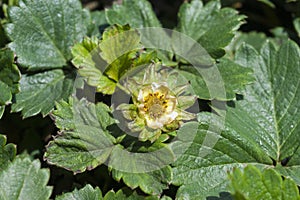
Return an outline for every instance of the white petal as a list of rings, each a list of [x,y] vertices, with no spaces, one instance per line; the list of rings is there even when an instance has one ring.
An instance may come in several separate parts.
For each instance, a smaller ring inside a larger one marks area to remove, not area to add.
[[[167,114],[164,115],[158,119],[162,124],[168,124],[175,120],[178,115],[178,113],[174,111],[174,112]]]
[[[150,118],[146,117],[147,126],[153,129],[159,129],[163,127],[165,125],[162,123],[158,120],[154,120]]]

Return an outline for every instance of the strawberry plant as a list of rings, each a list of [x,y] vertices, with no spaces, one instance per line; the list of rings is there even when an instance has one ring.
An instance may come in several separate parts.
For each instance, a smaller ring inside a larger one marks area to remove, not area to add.
[[[211,0],[169,1],[126,0],[113,2],[68,0],[61,1],[26,0],[10,1],[0,1],[0,159],[0,199],[56,199],[60,200],[75,199],[163,199],[254,199],[300,199],[299,189],[300,183],[300,92],[299,88],[300,76],[300,24],[299,1],[278,1],[274,0],[248,1]]]

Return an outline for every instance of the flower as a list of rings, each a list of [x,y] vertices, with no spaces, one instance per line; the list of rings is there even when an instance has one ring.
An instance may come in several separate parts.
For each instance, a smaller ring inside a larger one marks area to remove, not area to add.
[[[160,66],[157,64],[151,64],[146,71],[142,79],[137,75],[133,78],[127,79],[124,84],[126,89],[132,98],[133,104],[122,104],[117,107],[117,110],[121,110],[125,118],[129,120],[128,127],[132,132],[139,132],[139,140],[144,141],[150,140],[152,143],[160,137],[162,133],[172,135],[176,129],[178,129],[184,121],[194,119],[195,115],[184,110],[193,105],[196,99],[195,95],[187,95],[187,89],[190,85],[187,83],[181,85],[177,74],[167,69],[156,70]]]
[[[166,85],[166,83],[158,83],[152,82],[151,86],[147,86],[141,89],[138,95],[137,101],[139,102],[138,105],[140,115],[144,116],[146,121],[147,126],[153,129],[162,129],[165,124],[169,124],[175,120],[178,114],[175,109],[177,105],[177,101],[176,97],[170,94],[170,89]]]

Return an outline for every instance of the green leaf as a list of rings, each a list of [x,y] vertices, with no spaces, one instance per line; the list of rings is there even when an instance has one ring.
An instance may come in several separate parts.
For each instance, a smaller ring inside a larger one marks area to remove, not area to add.
[[[227,51],[228,49],[230,53],[234,54],[241,46],[244,43],[248,44],[255,48],[258,52],[267,39],[266,35],[264,33],[258,32],[250,32],[248,33],[238,32],[235,37],[233,41],[226,49]],[[233,55],[232,57],[234,57]]]
[[[116,122],[110,116],[108,107],[103,102],[96,105],[89,103],[85,100],[78,101],[70,99],[69,104],[63,101],[57,104],[57,110],[53,112],[54,117],[56,117],[56,123],[62,132],[61,134],[48,144],[47,151],[44,156],[48,163],[62,167],[77,173],[85,171],[86,169],[90,170],[104,163],[109,156],[114,146],[113,144],[114,140],[106,128]]]
[[[204,199],[208,196],[217,195],[219,192],[227,189],[227,172],[235,168],[240,167],[247,163],[259,163],[272,164],[272,160],[265,153],[258,143],[254,143],[253,139],[244,134],[239,135],[234,128],[228,127],[227,130],[220,132],[220,127],[216,124],[221,124],[221,119],[208,113],[200,114],[201,123],[192,122],[184,124],[180,131],[176,135],[180,138],[173,146],[173,150],[179,157],[174,164],[173,173],[173,184],[177,185],[181,185],[176,195],[179,200],[184,197],[188,199]],[[183,147],[189,148],[185,152],[181,152]],[[209,122],[214,123],[209,126]],[[196,129],[198,131],[194,133]]]
[[[14,63],[14,56],[12,51],[5,49],[1,50],[0,51],[0,78],[1,82],[5,83],[9,88],[12,94],[18,93],[19,91],[19,87],[20,73],[16,65],[12,64]]]
[[[239,169],[235,169],[230,176],[231,184],[231,191],[235,199],[240,200],[258,200],[262,199],[267,200],[287,200],[285,199],[294,200],[299,200],[300,198],[298,188],[296,184],[292,179],[288,178],[283,179],[274,169],[266,169],[262,172],[254,166],[248,165],[242,173]]]
[[[115,90],[118,81],[127,71],[135,67],[146,63],[150,63],[152,59],[156,56],[153,52],[141,52],[140,37],[136,30],[130,30],[129,25],[123,26],[116,25],[106,30],[103,34],[103,40],[99,41],[96,37],[87,38],[81,43],[75,45],[72,50],[74,58],[72,61],[75,66],[79,69],[79,74],[84,77],[89,85],[96,87],[96,90],[105,94],[112,94]]]
[[[136,28],[140,31],[141,35],[142,44],[148,49],[154,49],[158,52],[158,56],[164,64],[168,65],[173,64],[171,55],[169,55],[172,51],[171,45],[171,41],[170,37],[166,34],[165,30],[160,27],[162,27],[154,12],[150,3],[146,0],[124,0],[122,5],[114,4],[112,8],[106,10],[106,14],[107,20],[110,25],[119,24],[124,25],[129,24],[132,28]],[[148,27],[154,27],[152,28],[146,28]]]
[[[103,199],[101,190],[97,187],[95,189],[90,185],[86,185],[85,187],[79,190],[75,189],[74,191],[67,193],[64,194],[55,198],[57,200],[74,200],[72,199],[81,200],[101,200]]]
[[[1,89],[0,98],[0,105],[6,105],[10,103],[11,103],[12,95],[10,89],[7,84],[3,83],[5,82],[0,81],[0,91]]]
[[[3,27],[1,23],[0,26],[0,48],[4,47],[9,41],[8,40],[5,34],[4,28]]]
[[[77,0],[55,1],[50,1],[36,0],[34,1],[24,0],[19,2],[19,7],[11,7],[9,10],[9,17],[12,23],[8,24],[6,27],[7,34],[11,38],[12,42],[9,46],[18,56],[18,62],[23,66],[27,67],[31,70],[38,70],[60,68],[66,65],[71,58],[71,51],[70,47],[74,45],[75,42],[80,42],[87,32],[87,29],[84,20],[84,14],[80,2]]]
[[[3,115],[5,110],[5,106],[0,106],[0,117],[1,119]]]
[[[122,200],[154,200],[158,200],[158,198],[153,196],[153,197],[151,196],[147,197],[139,195],[134,191],[130,190],[126,188],[124,189],[122,189],[115,193],[114,191],[111,191],[106,194],[104,198],[104,200],[117,200],[115,199]]]
[[[90,13],[90,25],[88,27],[88,36],[95,36],[100,37],[102,32],[104,29],[108,24],[107,20],[106,19],[105,11],[94,11]]]
[[[133,189],[140,187],[141,190],[147,194],[156,195],[161,194],[163,190],[168,188],[167,184],[171,182],[172,173],[171,168],[171,167],[168,166],[158,170],[150,172],[140,173],[129,173],[113,169],[112,171],[112,175],[115,180],[119,181],[122,179],[126,185]]]
[[[18,92],[19,92],[19,87],[20,73],[16,65],[13,64],[14,60],[14,56],[12,51],[5,49],[4,50],[0,50],[0,92],[1,90],[0,97],[0,104],[1,108],[0,117],[1,119],[2,113],[3,115],[5,105],[10,104],[12,99],[12,95]]]
[[[236,59],[239,64],[246,66],[253,66],[257,82],[251,87],[249,87],[246,97],[249,101],[242,101],[235,107],[239,109],[230,109],[234,115],[243,115],[244,117],[239,121],[235,123],[244,123],[251,124],[251,129],[258,133],[260,132],[262,136],[268,145],[261,144],[268,155],[278,162],[294,154],[298,147],[300,140],[298,127],[300,123],[300,114],[296,111],[300,104],[299,78],[295,74],[300,74],[300,62],[298,58],[300,55],[300,49],[293,41],[286,41],[277,51],[272,43],[266,43],[261,50],[260,55],[250,46],[245,46],[236,54]],[[244,114],[248,112],[247,119]]]
[[[36,200],[48,200],[52,191],[52,187],[46,186],[50,176],[49,170],[40,168],[41,163],[37,160],[31,161],[29,157],[25,156],[26,157],[18,157],[4,170],[0,172],[0,199],[7,200],[29,199]]]
[[[106,30],[103,34],[103,39],[99,46],[101,50],[101,57],[108,63],[108,67],[105,70],[105,74],[111,79],[118,81],[124,73],[132,67],[132,60],[137,52],[141,49],[140,42],[140,36],[136,30],[130,30],[130,26],[122,26],[116,25]]]
[[[85,78],[88,84],[92,86],[96,87],[97,92],[101,92],[105,94],[112,94],[114,91],[117,83],[110,79],[102,73],[105,69],[106,63],[99,54],[101,50],[98,48],[99,42],[95,36],[91,38],[85,38],[82,43],[76,44],[72,49],[72,53],[74,57],[72,62],[78,69],[79,67],[78,73]]]
[[[254,81],[252,74],[253,72],[251,68],[241,66],[228,59],[222,58],[216,66],[217,67],[207,68],[200,68],[189,66],[184,66],[180,68],[179,73],[183,75],[191,84],[194,93],[201,99],[206,99],[231,100],[236,98],[236,93],[243,94],[244,87]]]
[[[152,9],[151,5],[148,1],[144,0],[124,0],[122,4],[120,5],[116,4],[115,3],[111,9],[107,9],[106,12],[107,21],[112,25],[115,24],[119,24],[123,25],[128,24],[132,27],[134,28],[155,27],[161,27],[161,25]]]
[[[244,16],[238,14],[236,10],[229,8],[221,8],[220,1],[217,0],[211,1],[204,6],[201,0],[194,0],[189,3],[184,3],[181,7],[178,14],[179,22],[177,30],[189,36],[201,44],[208,52],[213,58],[218,58],[222,57],[225,53],[223,48],[227,46],[231,41],[234,36],[234,33],[239,27],[242,23]]]
[[[67,99],[73,90],[74,84],[74,74],[65,74],[65,72],[59,69],[55,70],[47,71],[36,74],[30,75],[23,75],[20,82],[21,88],[21,92],[16,95],[16,103],[12,105],[12,111],[17,112],[21,111],[24,118],[36,115],[36,114],[41,113],[45,116],[50,113],[53,109],[56,101],[63,99]]]
[[[300,38],[300,17],[295,19],[294,19],[293,23],[299,38]]]
[[[179,185],[183,185],[178,189],[177,198],[186,197],[190,199],[195,199],[204,198],[209,195],[215,195],[219,192],[226,189],[227,181],[227,171],[231,171],[235,167],[240,168],[249,163],[262,166],[273,166],[274,160],[278,165],[287,158],[291,158],[291,165],[294,163],[293,155],[299,158],[296,152],[299,146],[299,131],[297,128],[300,123],[300,114],[297,110],[300,102],[300,91],[298,85],[300,81],[296,74],[299,74],[300,65],[298,57],[300,56],[299,48],[293,41],[286,41],[278,51],[271,43],[264,44],[259,54],[254,48],[245,45],[236,53],[236,62],[243,66],[251,66],[254,71],[255,83],[247,86],[243,100],[233,102],[227,107],[226,112],[213,105],[214,108],[220,116],[218,117],[212,114],[199,113],[199,117],[200,125],[196,124],[187,124],[184,137],[180,138],[182,142],[177,143],[175,150],[185,145],[190,145],[189,149],[181,155],[174,165],[174,184]],[[185,138],[194,137],[192,144],[186,143]],[[188,133],[198,129],[196,136],[185,134]],[[224,121],[225,127],[221,127]]]
[[[4,170],[15,157],[16,153],[16,149],[15,145],[11,144],[7,144],[6,146],[6,137],[4,135],[0,135],[0,172]]]
[[[267,0],[257,0],[265,4],[274,9],[276,6],[271,2],[273,1]]]

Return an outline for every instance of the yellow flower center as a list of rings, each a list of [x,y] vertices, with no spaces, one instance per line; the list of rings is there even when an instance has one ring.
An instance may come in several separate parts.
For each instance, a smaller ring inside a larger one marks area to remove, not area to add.
[[[148,114],[151,117],[155,119],[156,119],[162,116],[165,112],[168,106],[168,100],[165,95],[158,92],[153,92],[155,93],[149,93],[144,99],[144,104],[143,108],[144,112]]]

